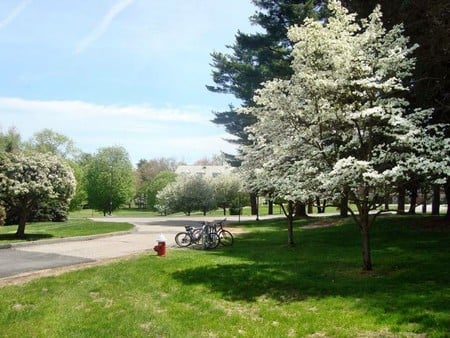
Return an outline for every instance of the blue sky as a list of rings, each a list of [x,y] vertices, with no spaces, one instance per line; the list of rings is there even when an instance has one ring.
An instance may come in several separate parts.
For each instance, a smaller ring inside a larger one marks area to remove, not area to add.
[[[0,0],[0,127],[3,132],[15,126],[25,141],[35,132],[48,128],[72,138],[83,151],[91,153],[102,147],[120,145],[126,148],[133,163],[143,159],[169,157],[190,162],[222,152],[234,152],[234,146],[223,140],[230,137],[223,128],[210,122],[213,117],[212,111],[226,110],[229,103],[237,103],[233,96],[208,92],[204,86],[211,83],[211,51],[226,51],[225,45],[233,44],[236,31],[253,32],[256,28],[249,23],[249,17],[256,9],[249,0],[93,0],[87,1],[65,0]]]

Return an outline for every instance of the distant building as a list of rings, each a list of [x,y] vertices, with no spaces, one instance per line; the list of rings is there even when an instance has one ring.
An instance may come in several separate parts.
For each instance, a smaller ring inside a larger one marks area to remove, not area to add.
[[[185,174],[192,175],[197,174],[208,178],[212,177],[216,177],[222,174],[228,174],[232,173],[232,168],[227,166],[219,166],[199,165],[183,165],[178,167],[175,172],[177,174]]]

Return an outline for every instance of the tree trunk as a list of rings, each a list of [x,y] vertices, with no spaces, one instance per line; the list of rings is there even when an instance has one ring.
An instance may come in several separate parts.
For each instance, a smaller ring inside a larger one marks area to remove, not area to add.
[[[323,205],[322,206],[319,198],[316,199],[317,206],[317,210],[319,214],[321,213],[325,213],[325,210],[326,200],[323,201]]]
[[[408,214],[412,214],[412,215],[416,214],[416,208],[418,191],[417,187],[413,187],[410,192],[410,205],[409,209]]]
[[[450,218],[450,178],[448,178],[444,189],[447,203],[447,207],[446,218]]]
[[[308,201],[307,212],[309,214],[313,214],[313,204],[311,200],[309,203]]]
[[[295,245],[294,241],[293,224],[293,220],[294,206],[292,201],[289,201],[288,204],[288,244],[289,246],[293,246]]]
[[[348,193],[344,193],[344,194],[341,199],[340,204],[340,216],[341,218],[345,218],[348,217]]]
[[[432,215],[439,215],[440,209],[440,185],[434,185],[433,187],[432,206]]]
[[[295,217],[305,217],[307,216],[306,209],[306,204],[304,203],[296,202],[295,205]]]
[[[405,188],[403,185],[399,185],[398,190],[398,196],[397,209],[397,213],[400,214],[404,214],[405,212]]]
[[[288,220],[288,244],[289,246],[293,246],[295,245],[294,241],[293,224],[293,218],[294,206],[292,201],[288,201],[288,205],[287,207],[287,211],[282,203],[280,203],[280,206]]]
[[[251,214],[253,215],[257,215],[258,211],[257,204],[257,198],[255,193],[250,193],[250,198],[251,210]]]
[[[226,216],[226,209],[224,206],[223,211],[223,215]]]
[[[268,215],[273,215],[273,203],[274,205],[272,198],[269,198],[268,207]]]
[[[427,191],[425,190],[423,190],[423,196],[422,213],[425,214],[426,214],[427,210],[427,200],[428,196],[427,195]]]
[[[27,211],[23,210],[20,212],[18,226],[15,236],[16,238],[23,239],[25,238],[25,230],[27,218]]]
[[[389,193],[386,192],[384,198],[384,208],[386,211],[389,210],[390,207],[389,206],[390,198]]]
[[[370,228],[368,224],[362,224],[360,225],[361,229],[362,251],[363,261],[363,270],[366,271],[371,271],[372,269],[371,255],[370,240],[370,232],[369,228]]]

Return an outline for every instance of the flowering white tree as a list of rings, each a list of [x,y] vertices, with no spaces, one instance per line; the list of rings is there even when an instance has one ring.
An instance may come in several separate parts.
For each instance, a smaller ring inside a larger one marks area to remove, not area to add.
[[[193,210],[201,210],[205,215],[207,211],[213,210],[216,206],[214,195],[214,191],[210,183],[206,179],[199,175],[183,175],[178,176],[175,181],[168,184],[157,194],[157,209],[165,214],[169,212],[176,212],[181,211],[189,216]]]
[[[71,168],[61,160],[52,155],[36,153],[27,155],[21,154],[12,154],[1,153],[0,158],[0,200],[6,205],[8,210],[14,210],[19,215],[19,222],[16,237],[21,238],[25,237],[25,227],[30,215],[37,211],[45,205],[52,205],[57,204],[59,207],[68,208],[70,200],[75,190],[76,182]]]
[[[239,200],[244,198],[242,197],[243,193],[243,184],[242,180],[238,175],[234,174],[223,174],[212,178],[210,182],[214,192],[214,198],[217,206],[223,209],[224,215],[226,215],[226,208],[229,208],[239,206]]]
[[[247,177],[256,177],[256,184],[261,188],[267,187],[274,190],[275,195],[289,201],[304,201],[319,194],[336,200],[346,196],[358,207],[358,213],[350,211],[359,227],[362,240],[363,270],[372,270],[370,250],[370,230],[376,215],[368,213],[376,208],[381,196],[399,179],[406,180],[408,172],[422,171],[425,175],[445,172],[443,161],[434,161],[424,150],[429,141],[430,130],[423,128],[421,122],[430,116],[431,111],[425,110],[410,111],[401,94],[407,89],[403,81],[410,75],[414,62],[410,55],[417,46],[409,47],[401,26],[395,26],[388,32],[382,25],[380,7],[376,8],[368,18],[357,22],[354,14],[350,14],[338,1],[333,0],[328,3],[331,14],[327,22],[307,19],[302,26],[290,27],[288,36],[294,42],[292,67],[294,72],[289,80],[275,80],[264,83],[254,98],[257,106],[241,110],[256,117],[258,122],[248,128],[254,144],[242,147],[244,158],[243,167]],[[416,144],[424,145],[423,149],[417,149]]]

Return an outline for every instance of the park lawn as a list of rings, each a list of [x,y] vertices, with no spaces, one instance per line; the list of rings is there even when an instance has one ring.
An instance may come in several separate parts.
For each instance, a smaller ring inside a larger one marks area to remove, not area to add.
[[[97,222],[87,219],[70,219],[65,222],[42,222],[30,223],[26,225],[25,234],[26,236],[25,241],[33,241],[45,239],[60,238],[95,235],[123,231],[127,231],[133,228],[133,225],[127,223]],[[23,241],[15,238],[14,235],[17,229],[17,226],[0,226],[0,245]]]
[[[37,280],[21,285],[0,287],[0,331],[2,337],[306,337],[448,337],[450,324],[449,226],[428,217],[392,217],[381,217],[372,230],[372,240],[374,272],[362,273],[359,235],[356,226],[349,220],[314,218],[297,221],[295,232],[296,247],[288,247],[284,220],[271,220],[239,224],[248,231],[237,236],[234,246],[207,251],[169,248],[167,257],[158,257],[152,252],[110,264]],[[304,227],[310,223],[335,226],[315,228]]]

